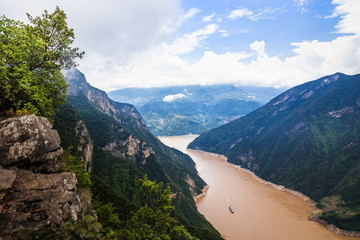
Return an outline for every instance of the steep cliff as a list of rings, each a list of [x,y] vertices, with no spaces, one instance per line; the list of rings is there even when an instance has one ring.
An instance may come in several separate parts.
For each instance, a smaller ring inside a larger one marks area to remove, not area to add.
[[[108,98],[107,94],[103,91],[93,87],[86,81],[85,75],[78,70],[74,68],[68,71],[62,71],[69,85],[68,90],[68,96],[86,96],[89,102],[93,103],[98,109],[110,116],[111,116],[124,125],[130,127],[133,125],[143,129],[147,129],[146,125],[142,117],[138,112],[134,106],[130,104],[122,103],[115,102]]]
[[[167,147],[149,132],[141,116],[133,105],[114,102],[107,97],[106,93],[91,86],[87,83],[84,75],[76,69],[64,73],[69,86],[67,102],[59,113],[61,117],[56,117],[61,121],[65,115],[69,117],[78,114],[80,118],[73,119],[70,129],[74,129],[75,123],[81,119],[85,125],[93,142],[93,163],[92,174],[94,181],[94,195],[103,201],[113,203],[119,210],[120,217],[124,217],[137,205],[142,204],[142,197],[138,190],[138,179],[145,174],[152,180],[169,184],[174,195],[175,214],[178,220],[194,232],[207,232],[215,238],[220,237],[216,231],[197,210],[193,197],[201,192],[202,188],[207,184],[199,177],[195,168],[195,164],[190,157],[174,149]],[[55,123],[60,132],[63,125]],[[68,147],[72,145],[75,141],[67,143]],[[104,195],[111,196],[104,200]],[[121,209],[121,204],[128,206]],[[64,114],[67,111],[71,113]],[[64,132],[60,134],[68,134]]]
[[[62,225],[69,219],[77,220],[81,215],[85,213],[85,207],[80,201],[77,191],[76,183],[77,181],[75,174],[68,172],[63,172],[64,165],[61,159],[62,150],[58,133],[52,129],[52,125],[47,119],[33,115],[27,115],[21,117],[8,119],[0,122],[0,236],[13,233],[23,229],[37,229],[42,226],[48,226],[52,224]]]

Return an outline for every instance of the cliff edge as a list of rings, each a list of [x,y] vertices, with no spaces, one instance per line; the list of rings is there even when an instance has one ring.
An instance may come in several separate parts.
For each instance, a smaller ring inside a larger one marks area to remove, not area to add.
[[[28,229],[35,230],[42,226],[48,226],[52,224],[62,225],[70,219],[77,220],[85,210],[84,206],[80,203],[80,199],[77,193],[76,183],[77,181],[74,173],[67,172],[63,172],[64,168],[61,159],[62,150],[58,133],[52,129],[52,125],[46,118],[33,115],[28,115],[9,119],[0,122],[0,239],[15,233],[23,229]]]

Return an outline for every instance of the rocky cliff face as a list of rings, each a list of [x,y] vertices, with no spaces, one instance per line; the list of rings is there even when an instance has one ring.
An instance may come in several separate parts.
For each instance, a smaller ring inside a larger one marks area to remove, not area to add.
[[[133,105],[124,103],[115,102],[108,98],[107,94],[105,92],[91,86],[86,80],[84,75],[76,69],[64,72],[66,80],[69,84],[68,92],[68,96],[85,96],[97,108],[102,112],[112,117],[124,126],[132,130],[136,127],[143,130],[148,131],[145,123],[142,117]],[[125,139],[120,139],[109,141],[103,149],[110,152],[115,156],[135,160],[135,156],[139,156],[143,159],[142,163],[145,163],[150,154],[154,154],[154,150],[145,142],[137,137],[133,134],[129,134]],[[78,129],[86,129],[86,128],[82,121],[77,124],[76,130],[76,134],[88,135],[89,134],[83,131],[79,131]],[[87,145],[78,150],[83,151],[86,157],[92,150],[92,145],[87,144]],[[114,131],[121,132],[125,130],[114,127]],[[84,144],[87,138],[88,137],[82,137]]]
[[[91,139],[89,132],[84,123],[82,120],[79,120],[76,125],[75,129],[75,133],[79,138],[79,144],[77,148],[80,152],[83,152],[85,158],[84,160],[86,169],[90,172],[91,172],[92,164],[93,147],[93,142]]]
[[[54,223],[60,225],[70,219],[77,220],[83,212],[84,208],[80,202],[76,187],[76,177],[74,173],[66,172],[62,172],[61,156],[62,150],[58,133],[52,129],[52,125],[47,119],[33,115],[28,115],[20,117],[8,119],[0,122],[0,234],[7,234],[16,232],[22,229],[37,229],[38,227],[50,225]]]
[[[109,99],[107,94],[103,91],[93,87],[87,82],[84,75],[78,69],[72,69],[63,73],[69,85],[68,90],[68,96],[76,96],[85,95],[91,103],[95,104],[101,111],[113,117],[118,121],[123,124],[134,123],[140,128],[147,129],[145,122],[142,117],[133,105],[127,104],[117,103]]]
[[[129,137],[123,141],[112,142],[107,144],[104,148],[104,150],[111,152],[114,156],[131,159],[134,160],[136,155],[140,155],[141,159],[143,159],[142,163],[145,163],[147,158],[151,155],[149,154],[155,154],[155,153],[151,147],[149,146],[143,141],[137,138],[132,135],[129,135]]]

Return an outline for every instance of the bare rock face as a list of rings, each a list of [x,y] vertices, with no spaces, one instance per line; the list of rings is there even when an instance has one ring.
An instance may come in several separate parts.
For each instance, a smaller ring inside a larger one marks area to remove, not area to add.
[[[144,142],[141,140],[137,138],[132,135],[128,135],[130,136],[125,140],[120,142],[112,142],[107,144],[103,149],[112,153],[112,155],[119,157],[126,158],[134,160],[135,159],[135,155],[141,155],[144,160],[143,164],[145,164],[146,160],[151,154],[155,154],[154,150]]]
[[[54,223],[60,225],[71,218],[77,221],[81,208],[80,201],[76,191],[76,178],[74,173],[67,172],[51,174],[35,174],[26,170],[17,170],[17,175],[12,187],[11,191],[6,194],[3,200],[3,209],[0,215],[0,227],[3,233],[10,233],[18,231],[22,229],[36,229],[39,227],[49,225]]]
[[[23,168],[36,172],[56,172],[61,167],[59,160],[62,150],[60,146],[60,139],[57,131],[53,130],[50,122],[45,117],[37,117],[34,115],[28,115],[20,117],[8,119],[4,121],[0,122],[0,164],[5,168],[12,168],[16,167]]]
[[[77,220],[84,211],[84,207],[80,202],[76,187],[76,177],[74,173],[67,172],[55,173],[62,171],[61,157],[62,149],[60,146],[60,139],[57,131],[53,130],[50,122],[46,118],[29,115],[16,118],[12,118],[0,122],[0,239],[7,234],[12,234],[22,229],[36,229],[42,226],[47,226],[53,224],[61,225],[70,219]]]
[[[93,143],[90,136],[89,132],[84,123],[82,120],[79,120],[76,125],[75,130],[76,136],[80,137],[79,138],[79,141],[78,150],[84,153],[85,158],[84,160],[86,165],[86,169],[90,172],[91,172],[92,168],[91,169],[92,163],[93,147]]]
[[[0,169],[0,201],[3,199],[9,189],[11,188],[16,177],[16,172],[13,170],[4,169]],[[1,214],[1,211],[2,207],[1,207],[0,212]]]

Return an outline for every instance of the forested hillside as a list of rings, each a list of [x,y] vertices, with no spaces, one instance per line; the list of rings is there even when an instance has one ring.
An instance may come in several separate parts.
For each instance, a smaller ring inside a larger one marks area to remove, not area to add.
[[[107,98],[106,93],[90,86],[86,81],[84,75],[75,69],[64,73],[69,84],[68,95],[68,100],[56,117],[55,126],[59,131],[61,137],[65,139],[73,139],[72,143],[66,140],[63,143],[65,148],[71,147],[77,149],[80,141],[76,141],[76,125],[82,120],[87,129],[93,145],[92,167],[93,194],[97,200],[105,204],[111,203],[115,208],[121,219],[127,219],[131,211],[140,207],[145,202],[145,197],[140,191],[140,184],[138,180],[146,174],[150,180],[154,180],[170,186],[172,193],[172,201],[175,207],[174,215],[191,233],[200,238],[205,239],[209,236],[220,238],[215,229],[197,211],[193,197],[201,192],[206,183],[197,175],[194,163],[189,156],[164,145],[148,131],[141,116],[132,105],[114,102]]]
[[[323,210],[322,218],[334,223],[341,228],[360,231],[360,219],[360,147],[360,75],[349,76],[337,73],[290,89],[272,100],[267,104],[243,117],[219,128],[208,131],[192,142],[188,147],[223,154],[228,157],[228,161],[248,169],[264,179],[299,191],[319,202],[318,206]]]

